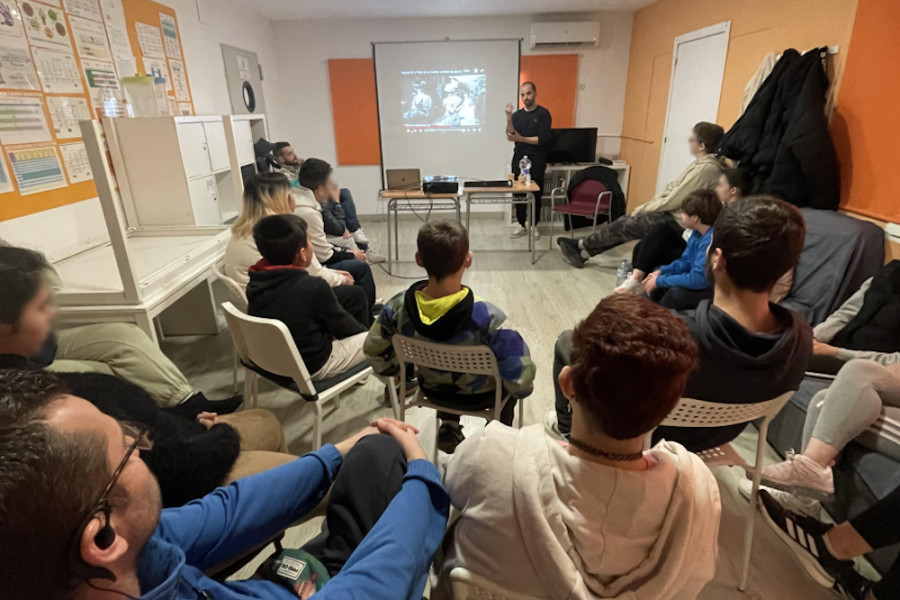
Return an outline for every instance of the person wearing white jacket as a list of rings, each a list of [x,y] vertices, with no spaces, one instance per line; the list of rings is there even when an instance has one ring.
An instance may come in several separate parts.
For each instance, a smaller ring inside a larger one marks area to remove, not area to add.
[[[684,322],[648,300],[613,295],[603,300],[574,331],[572,362],[558,377],[571,405],[573,428],[568,446],[547,436],[539,424],[517,430],[495,423],[460,444],[448,463],[445,483],[453,505],[462,513],[449,534],[439,584],[431,598],[448,598],[448,572],[460,565],[513,593],[555,600],[590,600],[609,597],[625,600],[685,600],[694,598],[714,575],[721,507],[716,480],[701,460],[678,444],[664,441],[644,452],[644,440],[678,402],[698,352]]]

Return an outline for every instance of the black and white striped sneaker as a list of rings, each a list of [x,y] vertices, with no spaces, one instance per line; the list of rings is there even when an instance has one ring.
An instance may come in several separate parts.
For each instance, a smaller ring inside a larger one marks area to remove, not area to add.
[[[812,579],[824,587],[833,587],[838,574],[847,569],[852,569],[853,561],[842,561],[836,558],[830,553],[825,545],[823,536],[832,526],[809,517],[796,514],[785,509],[764,490],[760,490],[761,512],[765,521],[786,544],[793,553],[800,564]]]

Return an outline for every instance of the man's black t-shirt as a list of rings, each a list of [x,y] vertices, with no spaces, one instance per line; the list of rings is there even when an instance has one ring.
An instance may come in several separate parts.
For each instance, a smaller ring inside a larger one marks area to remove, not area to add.
[[[546,156],[549,151],[552,118],[550,112],[542,106],[537,106],[532,112],[521,108],[512,115],[512,124],[515,130],[523,137],[539,137],[538,145],[527,144],[518,142],[515,145],[515,156]]]

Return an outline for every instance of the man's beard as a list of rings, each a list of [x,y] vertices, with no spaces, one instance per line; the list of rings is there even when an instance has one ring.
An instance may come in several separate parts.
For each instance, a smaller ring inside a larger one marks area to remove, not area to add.
[[[522,102],[526,108],[531,108],[534,104],[534,100],[526,100]]]

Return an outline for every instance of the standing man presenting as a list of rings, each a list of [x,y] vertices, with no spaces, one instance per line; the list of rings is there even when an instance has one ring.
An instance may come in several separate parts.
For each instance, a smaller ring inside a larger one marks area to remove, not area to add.
[[[541,192],[543,188],[547,156],[549,148],[552,119],[550,112],[545,108],[536,104],[536,85],[530,81],[520,84],[519,95],[524,108],[515,111],[512,104],[506,105],[507,123],[506,131],[508,140],[516,143],[512,163],[512,171],[517,178],[520,173],[519,162],[526,155],[531,162],[531,178],[540,189],[534,193],[534,229],[531,234],[535,240],[540,237],[537,228],[541,211]],[[516,204],[518,225],[512,233],[510,237],[517,238],[527,235],[527,204]]]

